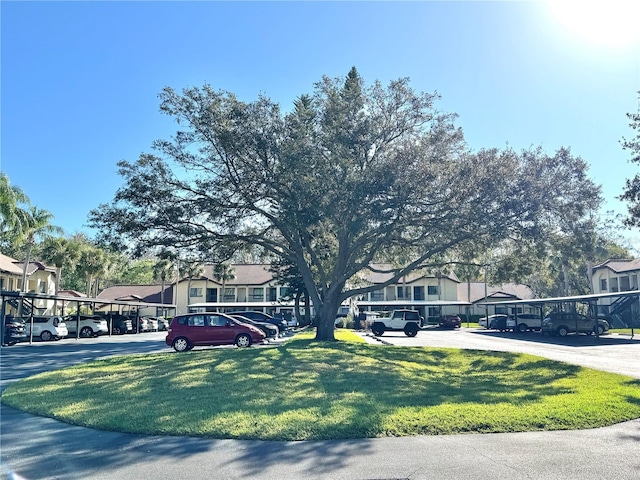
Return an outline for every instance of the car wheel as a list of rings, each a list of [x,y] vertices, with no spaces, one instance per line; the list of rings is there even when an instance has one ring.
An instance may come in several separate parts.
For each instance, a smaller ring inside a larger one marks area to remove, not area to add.
[[[40,339],[43,341],[50,341],[52,338],[52,334],[48,331],[43,331],[40,335]]]
[[[527,330],[528,326],[526,324],[522,323],[518,325],[518,332],[521,333],[525,333]]]
[[[235,344],[238,347],[248,347],[250,346],[252,342],[251,337],[247,334],[241,334],[236,337]]]
[[[382,336],[385,330],[384,325],[380,324],[374,324],[372,327],[372,333],[376,336]]]
[[[410,337],[414,337],[417,335],[418,329],[417,325],[413,324],[407,324],[404,329],[404,332],[406,336]]]
[[[189,350],[192,348],[189,342],[186,338],[182,337],[177,337],[173,342],[173,347],[177,352],[181,352]]]
[[[89,327],[84,326],[80,331],[80,336],[84,338],[92,337],[93,335],[93,330]]]
[[[604,332],[604,327],[600,325],[597,327],[597,331],[599,336],[604,334],[605,330]]]
[[[122,334],[122,332],[120,328],[116,326],[112,328],[112,333],[116,335],[118,335]]]
[[[557,334],[561,337],[566,337],[569,332],[567,327],[563,326],[562,326],[557,329]]]

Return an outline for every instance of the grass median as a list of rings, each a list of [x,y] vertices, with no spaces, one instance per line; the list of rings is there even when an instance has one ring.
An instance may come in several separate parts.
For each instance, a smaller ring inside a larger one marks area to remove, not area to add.
[[[107,430],[152,434],[271,440],[309,440],[462,433],[467,432],[506,432],[588,428],[604,426],[640,417],[640,380],[522,354],[437,348],[417,348],[371,345],[359,341],[358,335],[340,330],[335,333],[344,341],[327,343],[315,342],[308,333],[275,348],[248,348],[199,349],[189,352],[120,356],[37,375],[7,386],[1,401],[22,410],[75,424]]]

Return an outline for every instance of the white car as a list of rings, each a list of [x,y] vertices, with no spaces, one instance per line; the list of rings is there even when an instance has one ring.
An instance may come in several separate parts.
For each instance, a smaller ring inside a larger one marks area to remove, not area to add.
[[[69,334],[70,335],[76,335],[79,328],[79,336],[84,338],[93,337],[105,334],[108,334],[108,324],[106,320],[98,316],[80,315],[78,321],[78,315],[73,314],[64,318]]]
[[[68,336],[68,330],[62,317],[58,316],[33,316],[33,337],[39,337],[43,341],[57,340]],[[27,336],[31,337],[31,317],[23,317],[21,321],[24,321]]]
[[[147,330],[145,331],[149,331],[154,332],[159,331],[159,325],[158,320],[154,317],[144,317],[147,323]]]

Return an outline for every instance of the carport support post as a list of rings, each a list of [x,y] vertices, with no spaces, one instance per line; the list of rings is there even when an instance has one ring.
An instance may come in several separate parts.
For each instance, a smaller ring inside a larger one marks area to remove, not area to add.
[[[77,339],[78,341],[80,332],[79,333],[80,327],[79,329],[80,311],[80,301],[77,301],[76,324],[76,341]]]
[[[0,345],[4,345],[5,343],[5,330],[6,305],[5,298],[3,295],[1,299],[0,314],[0,318],[2,322],[2,325],[0,329]]]
[[[30,330],[29,341],[29,345],[32,345],[33,341],[33,329],[34,331],[33,325],[34,327],[33,310],[34,310],[32,307],[30,317]],[[35,300],[34,298],[34,302],[35,304]]]

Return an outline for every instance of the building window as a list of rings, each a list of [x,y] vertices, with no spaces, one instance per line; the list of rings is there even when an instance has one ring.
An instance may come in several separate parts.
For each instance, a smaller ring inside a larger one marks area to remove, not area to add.
[[[384,299],[384,291],[382,290],[378,290],[376,291],[370,292],[370,297],[371,301],[383,301]]]
[[[225,288],[224,295],[224,301],[235,301],[235,289],[232,287],[228,288]]]
[[[39,285],[39,293],[43,294],[46,293],[46,282],[40,282]]]
[[[191,288],[189,292],[189,296],[192,297],[202,297],[203,295],[203,289],[201,288]]]
[[[264,289],[261,287],[257,287],[259,288],[255,288],[251,289],[250,300],[255,301],[263,301],[264,299]]]
[[[268,290],[268,301],[275,302],[277,299],[277,288],[273,287],[269,287]]]
[[[431,317],[440,317],[441,313],[441,307],[429,307],[428,310],[428,316]]]
[[[428,286],[428,295],[438,295],[439,293],[439,287],[437,286]]]
[[[424,286],[416,286],[413,288],[414,300],[425,300],[424,290]]]
[[[620,291],[629,291],[631,290],[630,283],[630,277],[628,276],[622,276],[624,277],[620,277]]]
[[[618,279],[616,278],[612,278],[610,284],[611,288],[611,292],[618,292]]]
[[[291,289],[288,287],[280,287],[280,297],[282,298],[289,297],[291,294]]]
[[[206,298],[206,302],[217,302],[218,293],[218,289],[216,288],[207,288]]]
[[[407,287],[398,286],[397,289],[397,298],[400,299],[405,299],[410,300],[410,289],[411,288]]]
[[[601,279],[600,282],[600,291],[607,291],[607,279]]]

